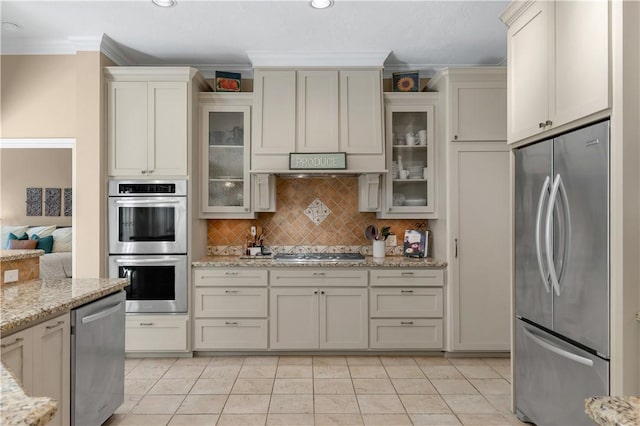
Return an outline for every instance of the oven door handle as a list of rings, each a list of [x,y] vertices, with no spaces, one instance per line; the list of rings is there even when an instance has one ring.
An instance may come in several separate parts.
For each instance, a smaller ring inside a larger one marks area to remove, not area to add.
[[[159,264],[165,264],[168,262],[178,262],[182,259],[179,258],[169,257],[168,258],[158,259],[115,259],[115,262],[119,264],[149,264],[154,263]]]
[[[127,205],[131,204],[135,205],[136,204],[155,204],[159,205],[168,204],[178,204],[182,201],[178,199],[157,199],[155,200],[116,200],[115,203],[118,204],[127,204]]]

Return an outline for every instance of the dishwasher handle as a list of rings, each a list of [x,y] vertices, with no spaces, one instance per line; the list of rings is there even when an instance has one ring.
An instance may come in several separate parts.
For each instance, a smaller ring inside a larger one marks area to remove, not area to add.
[[[119,310],[122,306],[122,302],[120,302],[115,305],[111,307],[99,312],[82,318],[81,321],[82,324],[87,324],[105,318]]]

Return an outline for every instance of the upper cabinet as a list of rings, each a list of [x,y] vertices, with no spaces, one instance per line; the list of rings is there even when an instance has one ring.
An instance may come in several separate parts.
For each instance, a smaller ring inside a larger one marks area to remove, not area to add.
[[[491,142],[507,140],[507,98],[506,67],[467,67],[463,68],[446,68],[439,71],[428,83],[428,89],[440,92],[444,95],[444,102],[446,109],[446,120],[441,120],[445,125],[445,139],[454,142]]]
[[[251,113],[253,105],[253,93],[202,93],[199,98],[200,102],[201,182],[201,218],[255,218],[255,211],[275,211],[275,176],[262,174],[250,175],[249,168],[251,132]]]
[[[251,171],[285,172],[289,170],[289,154],[295,152],[347,152],[347,169],[352,172],[363,171],[384,171],[384,154],[382,124],[382,78],[380,69],[351,70],[311,69],[290,70],[286,69],[257,69],[254,73],[255,112],[253,118],[254,135],[251,144]]]
[[[503,14],[502,19],[508,26],[508,143],[514,143],[607,109],[610,105],[609,80],[609,6],[606,0],[584,1],[541,1],[512,3]]]
[[[188,176],[188,163],[187,158],[189,150],[191,108],[192,90],[204,90],[206,84],[197,73],[195,69],[170,67],[106,67],[105,71],[108,87],[107,98],[108,170],[109,176],[149,177],[156,178],[166,176]]]
[[[385,176],[383,204],[378,216],[382,218],[437,218],[436,210],[435,159],[435,107],[440,96],[436,93],[384,93],[385,105],[387,141],[387,165],[389,172]]]

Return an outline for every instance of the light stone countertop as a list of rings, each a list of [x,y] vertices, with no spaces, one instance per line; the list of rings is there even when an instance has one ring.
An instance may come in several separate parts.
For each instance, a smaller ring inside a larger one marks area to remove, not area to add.
[[[380,259],[366,256],[364,262],[319,262],[315,261],[309,262],[283,262],[274,260],[270,257],[250,259],[242,258],[238,256],[207,256],[191,263],[193,267],[260,267],[264,268],[283,267],[316,267],[320,268],[337,267],[384,268],[443,268],[447,266],[446,262],[430,258],[409,258],[402,256],[388,256]]]
[[[17,260],[28,259],[41,256],[45,254],[44,250],[37,250],[0,250],[0,261],[4,262],[9,261],[13,261]]]
[[[72,279],[36,280],[4,285],[0,292],[0,331],[3,336],[35,324],[51,317],[62,314],[74,308],[118,291],[129,285],[129,279]],[[49,398],[34,398],[27,395],[4,365],[0,364],[0,425],[45,425],[54,416],[57,409],[57,403]]]
[[[600,397],[594,397],[586,399],[585,404],[585,413],[598,424],[602,426],[625,426],[640,425],[640,397],[635,396],[621,397],[609,397],[604,396]]]

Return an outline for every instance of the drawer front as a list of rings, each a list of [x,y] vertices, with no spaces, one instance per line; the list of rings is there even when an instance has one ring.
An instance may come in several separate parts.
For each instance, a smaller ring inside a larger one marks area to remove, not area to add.
[[[205,317],[218,318],[242,317],[247,318],[266,317],[268,307],[267,288],[263,287],[258,288],[244,287],[196,287],[194,292],[195,296],[194,308],[195,316],[199,318]]]
[[[381,318],[441,318],[443,315],[443,288],[437,288],[394,287],[390,288],[376,287],[370,289],[370,316]]]
[[[372,319],[370,322],[370,347],[373,349],[426,349],[441,350],[443,347],[443,321],[440,319],[396,319],[392,320],[388,319]]]
[[[195,287],[204,286],[266,286],[268,283],[268,271],[264,269],[242,268],[229,269],[221,268],[207,268],[203,269],[194,269],[193,275]]]
[[[363,286],[367,286],[367,270],[350,269],[322,268],[317,269],[297,268],[270,271],[271,277],[271,286],[349,286],[354,287]]]
[[[184,317],[161,319],[156,317],[134,316],[128,316],[126,320],[125,352],[183,351],[187,351],[187,341],[188,319]]]
[[[440,269],[398,269],[382,270],[372,269],[370,272],[370,282],[372,286],[444,286],[444,270]]]
[[[234,319],[218,320],[197,319],[195,322],[194,345],[194,350],[216,350],[247,349],[266,350],[268,339],[267,319],[253,320]]]

